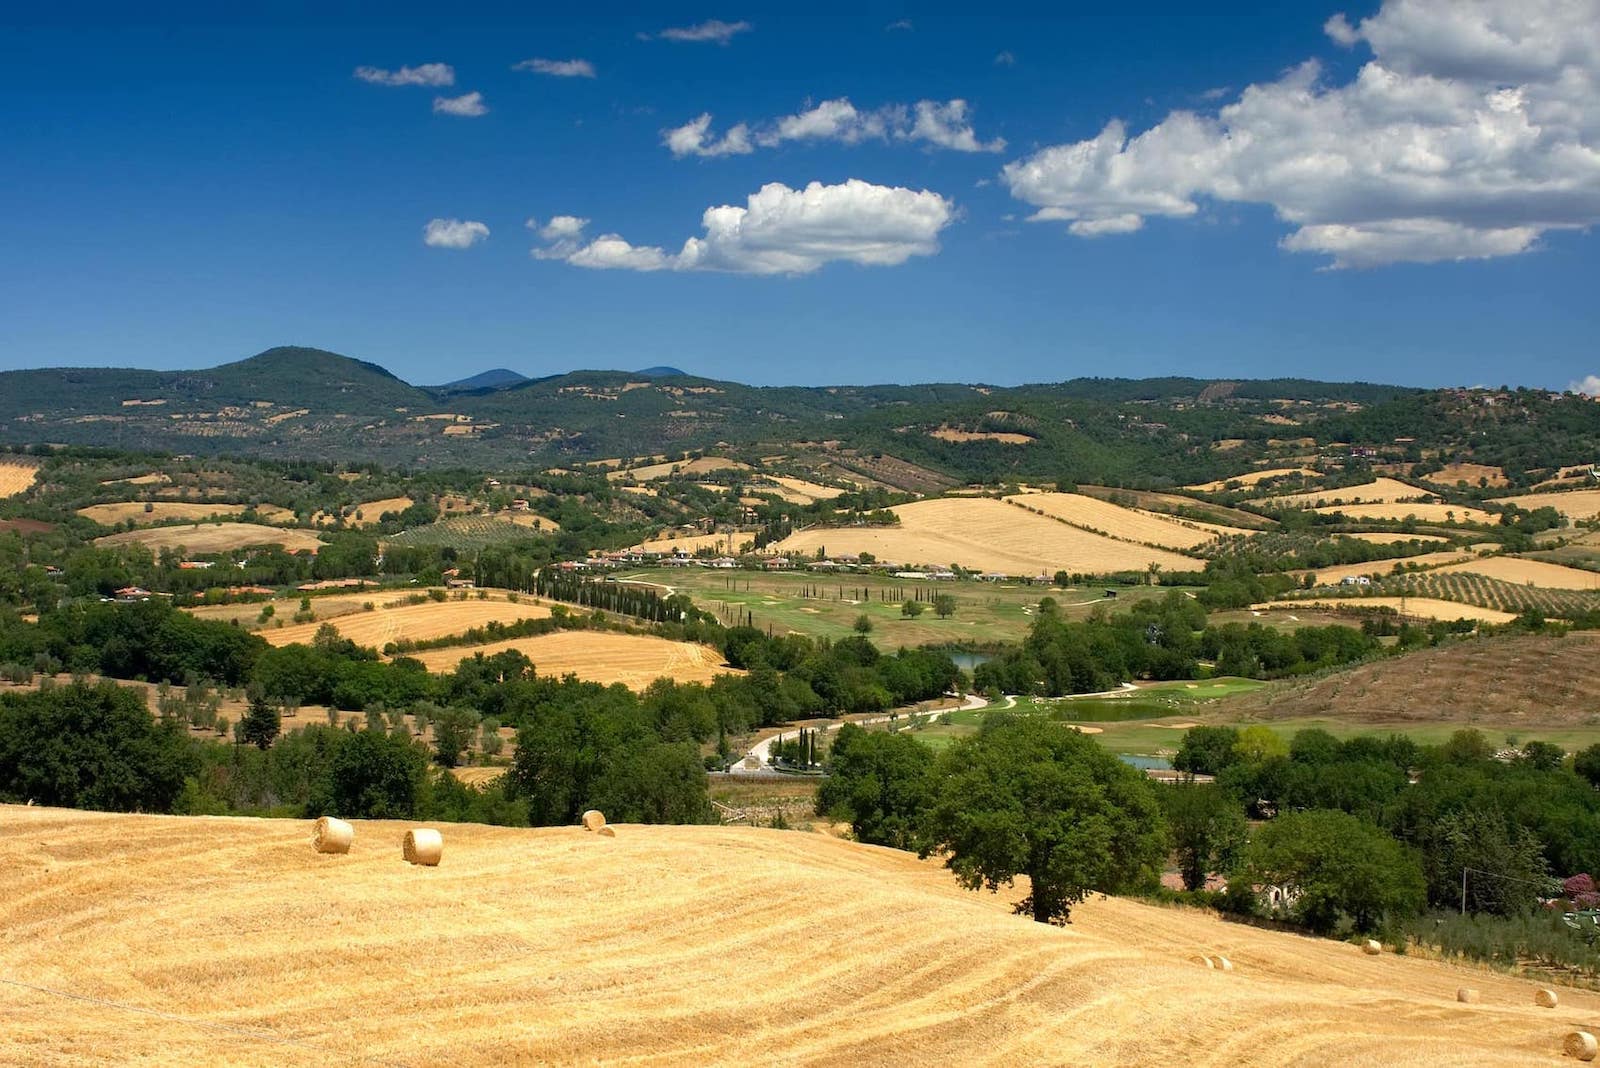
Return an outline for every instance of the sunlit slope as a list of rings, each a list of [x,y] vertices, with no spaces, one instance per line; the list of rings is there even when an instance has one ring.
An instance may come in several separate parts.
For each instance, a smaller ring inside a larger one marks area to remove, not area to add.
[[[798,832],[724,828],[621,828],[613,840],[575,829],[519,830],[447,826],[441,867],[412,869],[399,858],[405,823],[359,822],[354,852],[341,858],[313,854],[306,822],[123,816],[0,807],[0,854],[8,859],[0,910],[0,1064],[456,1064],[627,1061],[643,1063],[1188,1064],[1552,1064],[1571,1025],[1600,1020],[1600,995],[1564,991],[1560,1009],[1534,1008],[1531,983],[1225,923],[1202,916],[1115,900],[1085,904],[1069,929],[1047,928],[1008,914],[1009,896],[963,894],[940,868],[901,854]],[[1193,953],[1226,953],[1238,967],[1228,975],[1189,962]],[[1482,1005],[1456,1005],[1455,989],[1467,982],[1483,991]],[[102,1000],[73,1000],[16,983]]]

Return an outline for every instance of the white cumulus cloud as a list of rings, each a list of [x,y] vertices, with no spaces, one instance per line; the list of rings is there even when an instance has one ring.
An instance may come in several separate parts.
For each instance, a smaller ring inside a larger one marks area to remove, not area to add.
[[[435,97],[432,105],[434,113],[463,117],[478,117],[487,113],[489,109],[484,102],[481,92],[475,91],[455,97]]]
[[[746,21],[726,22],[714,18],[701,23],[685,27],[668,28],[659,32],[658,38],[678,42],[711,42],[721,45],[727,45],[735,35],[753,30],[753,25]]]
[[[719,137],[711,130],[712,116],[706,112],[683,126],[664,131],[663,142],[676,157],[747,154],[759,147],[773,148],[788,142],[833,142],[852,146],[866,141],[917,142],[934,147],[966,152],[1001,152],[1005,146],[1004,138],[981,141],[973,129],[969,104],[960,98],[942,102],[924,99],[912,106],[889,104],[870,109],[857,108],[847,97],[825,100],[796,113],[756,124],[740,122]]]
[[[710,133],[712,117],[708,112],[683,125],[663,132],[663,142],[675,158],[682,158],[686,156],[715,157],[729,155],[749,154],[755,150],[750,141],[748,126],[741,123],[729,129],[719,139]]]
[[[849,262],[867,266],[895,266],[913,257],[936,254],[939,234],[956,217],[953,204],[935,192],[876,185],[852,178],[835,186],[814,182],[800,191],[772,182],[750,196],[744,206],[726,205],[708,208],[702,215],[703,236],[688,238],[676,254],[656,246],[638,246],[611,232],[587,241],[565,229],[545,239],[553,243],[533,251],[534,256],[594,269],[709,271],[764,275],[799,275],[814,272],[830,262]]]
[[[1569,392],[1595,397],[1600,397],[1600,375],[1590,374],[1580,380],[1572,382],[1568,388]]]
[[[390,70],[369,66],[360,66],[355,69],[354,76],[369,83],[387,86],[416,86],[441,87],[453,85],[455,80],[455,72],[448,63],[426,63],[415,67],[402,67],[396,70]]]
[[[434,218],[424,226],[423,237],[424,243],[431,247],[454,249],[466,249],[488,238],[490,230],[483,222],[469,220]]]
[[[543,58],[532,58],[515,64],[512,69],[519,71],[528,71],[558,77],[567,77],[596,78],[596,72],[592,62],[579,58],[567,60],[554,60]]]
[[[1322,28],[1340,46],[1369,46],[1372,56],[1349,82],[1330,84],[1314,59],[1271,82],[1249,86],[1215,112],[1177,111],[1135,136],[1114,119],[1092,139],[1042,149],[1003,168],[1013,197],[1034,207],[1033,221],[1063,221],[1080,237],[1136,230],[1146,217],[1193,217],[1207,201],[1267,204],[1289,228],[1283,248],[1328,256],[1332,267],[1367,267],[1500,257],[1528,251],[1549,231],[1587,228],[1600,218],[1600,0],[1387,0],[1376,14],[1355,24],[1339,14]]]

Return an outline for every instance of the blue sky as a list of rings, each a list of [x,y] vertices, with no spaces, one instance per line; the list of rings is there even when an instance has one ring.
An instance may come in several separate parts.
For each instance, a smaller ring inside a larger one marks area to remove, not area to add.
[[[961,380],[1011,383],[1096,375],[1296,376],[1422,384],[1524,384],[1562,388],[1600,371],[1600,249],[1589,229],[1600,213],[1600,46],[1593,41],[1600,0],[1412,0],[1381,5],[1235,5],[1205,17],[1151,8],[1127,18],[1063,6],[1054,17],[949,17],[899,9],[804,19],[759,8],[554,17],[491,9],[311,7],[243,21],[167,5],[130,15],[73,4],[0,28],[0,367],[75,365],[205,367],[282,343],[312,345],[371,360],[424,384],[503,365],[528,374],[669,364],[703,375],[767,384]]]

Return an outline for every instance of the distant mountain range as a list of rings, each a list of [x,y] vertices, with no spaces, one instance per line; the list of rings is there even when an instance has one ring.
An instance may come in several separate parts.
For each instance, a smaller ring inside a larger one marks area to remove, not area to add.
[[[506,389],[531,381],[529,377],[505,368],[496,368],[440,386],[421,387],[434,395],[458,394],[477,391]],[[687,377],[686,372],[670,366],[655,366],[632,372],[634,376],[646,378]]]
[[[278,348],[206,370],[55,369],[0,372],[0,445],[56,443],[200,454],[237,454],[322,461],[371,461],[412,466],[546,466],[715,448],[853,466],[860,481],[904,484],[871,474],[903,462],[919,483],[1031,478],[1163,487],[1229,475],[1260,461],[1344,450],[1413,462],[1444,456],[1506,466],[1508,475],[1545,463],[1590,463],[1600,452],[1600,404],[1538,391],[1423,390],[1361,383],[1334,384],[1292,379],[1236,382],[1187,378],[1091,379],[1013,387],[945,383],[830,387],[759,387],[701,378],[662,365],[635,372],[585,371],[534,379],[500,368],[434,388],[415,388],[376,364],[310,348]]]
[[[469,392],[477,390],[507,388],[529,380],[527,376],[505,368],[496,368],[437,387],[425,387],[431,394]]]

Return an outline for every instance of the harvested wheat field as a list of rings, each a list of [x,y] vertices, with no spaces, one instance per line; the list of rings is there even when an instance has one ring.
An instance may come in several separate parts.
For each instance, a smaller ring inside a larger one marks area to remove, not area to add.
[[[797,478],[784,476],[768,476],[768,480],[779,485],[796,494],[805,496],[813,500],[832,500],[847,492],[844,488],[825,485]]]
[[[1434,536],[1422,536],[1401,532],[1359,532],[1355,533],[1342,533],[1337,536],[1377,544],[1385,545],[1408,542],[1414,540],[1424,543],[1438,544],[1443,543],[1446,539]]]
[[[529,830],[443,824],[443,863],[419,870],[400,858],[406,822],[357,821],[347,856],[314,853],[309,821],[132,816],[14,807],[0,809],[0,847],[9,858],[0,955],[0,1061],[31,1064],[238,1065],[596,1063],[989,1064],[1400,1065],[1556,1063],[1565,1031],[1600,1014],[1600,995],[1562,987],[1560,1010],[1536,1008],[1531,982],[1410,957],[1364,955],[1351,945],[1264,931],[1201,914],[1114,899],[1084,903],[1062,929],[1011,915],[1017,892],[966,893],[935,863],[822,835],[749,828],[621,826],[610,839],[573,827]],[[1225,974],[1191,962],[1196,954],[1225,955],[1235,967]],[[1468,983],[1481,992],[1480,1004],[1458,1006],[1454,991]]]
[[[1308,573],[1314,574],[1318,585],[1336,585],[1346,577],[1375,576],[1387,576],[1395,571],[1397,564],[1406,568],[1439,568],[1443,570],[1456,570],[1446,565],[1460,564],[1477,560],[1477,547],[1468,547],[1463,549],[1447,550],[1393,559],[1375,560],[1362,563],[1303,570],[1289,573],[1298,578]],[[1461,570],[1478,570],[1476,564],[1465,563]]]
[[[366,527],[378,524],[384,514],[403,512],[415,503],[412,498],[402,496],[369,501],[355,505],[347,509],[343,520],[347,527]],[[311,521],[315,526],[330,525],[337,521],[339,515],[320,511],[311,516]]]
[[[1507,582],[1547,589],[1580,590],[1600,590],[1600,573],[1541,561],[1501,556],[1441,568],[1438,573],[1468,572]]]
[[[743,674],[724,664],[721,652],[711,647],[646,635],[584,630],[564,631],[533,637],[507,640],[469,648],[457,647],[412,653],[432,672],[452,671],[460,661],[480,653],[490,656],[513,648],[529,657],[540,676],[559,677],[571,673],[582,679],[607,684],[619,683],[640,691],[661,676],[683,683],[708,682],[720,674]]]
[[[1014,445],[1025,445],[1037,440],[1029,435],[1012,432],[968,431],[946,425],[929,432],[929,436],[939,440],[955,443],[968,443],[978,441],[992,441],[1003,444]]]
[[[1463,462],[1445,465],[1441,470],[1422,477],[1429,482],[1452,486],[1463,481],[1472,486],[1504,487],[1509,483],[1501,467]]]
[[[95,545],[106,546],[141,544],[153,550],[182,547],[194,554],[220,553],[257,545],[278,544],[291,553],[302,551],[317,552],[323,543],[317,535],[309,531],[237,522],[225,522],[134,530],[95,539]]]
[[[1531,510],[1547,506],[1556,509],[1570,522],[1600,517],[1600,488],[1565,492],[1535,493],[1497,499],[1495,503],[1516,505],[1521,508]]]
[[[635,551],[668,554],[681,550],[692,555],[705,548],[721,554],[734,555],[747,550],[753,543],[755,535],[751,533],[733,533],[725,534],[683,535],[673,536],[661,535],[631,547]]]
[[[101,485],[116,485],[120,484],[135,485],[161,485],[170,484],[172,480],[169,475],[159,472],[151,472],[143,475],[101,481]]]
[[[1313,508],[1339,501],[1355,504],[1366,503],[1391,503],[1416,499],[1432,495],[1430,491],[1388,477],[1380,477],[1371,482],[1353,486],[1260,498],[1249,503],[1279,508],[1287,507]]]
[[[1274,468],[1248,472],[1226,478],[1188,486],[1187,489],[1204,492],[1215,492],[1223,490],[1229,483],[1235,482],[1246,487],[1252,487],[1269,480],[1297,475],[1312,478],[1319,477],[1319,473],[1308,468]]]
[[[606,477],[612,480],[624,480],[647,481],[670,477],[675,475],[686,476],[700,475],[728,469],[749,470],[749,465],[722,457],[703,457],[695,460],[684,462],[668,462],[633,468],[611,471]]]
[[[899,527],[814,528],[794,533],[774,547],[780,552],[809,555],[821,547],[833,554],[871,552],[880,560],[904,564],[960,565],[972,569],[1029,577],[1058,570],[1096,574],[1124,571],[1141,571],[1153,563],[1170,572],[1198,570],[1203,566],[1193,558],[1092,533],[1044,516],[1034,515],[1001,500],[978,498],[943,498],[901,505],[891,509],[902,519]],[[1028,495],[1030,503],[1044,495]]]
[[[1176,550],[1188,550],[1215,540],[1219,531],[1227,528],[1197,524],[1125,507],[1106,501],[1076,493],[1042,492],[1003,498],[1008,503],[1044,512],[1048,516],[1119,539],[1153,545]],[[1250,531],[1229,529],[1230,533],[1244,534]]]
[[[1516,614],[1453,601],[1422,597],[1373,596],[1317,600],[1299,600],[1254,606],[1258,608],[1317,608],[1322,609],[1355,608],[1389,608],[1402,611],[1405,616],[1443,621],[1468,620],[1498,624],[1509,622],[1516,618]]]
[[[549,609],[543,606],[503,601],[469,599],[465,601],[450,601],[377,608],[338,616],[325,622],[337,629],[342,636],[362,646],[381,649],[388,643],[402,640],[423,641],[455,635],[491,622],[507,624],[520,620],[544,618],[550,615]],[[310,644],[323,620],[262,630],[261,635],[270,645],[281,646],[295,643]]]
[[[37,461],[12,457],[0,458],[0,499],[18,495],[30,488],[36,480],[40,466]]]
[[[1500,519],[1498,515],[1473,507],[1439,503],[1392,503],[1361,503],[1320,507],[1312,510],[1325,514],[1339,514],[1349,518],[1401,522],[1409,518],[1420,522],[1437,523],[1453,522],[1486,525],[1499,525]]]
[[[93,505],[79,509],[76,513],[106,526],[113,526],[131,520],[138,525],[156,524],[178,520],[202,520],[214,517],[230,517],[240,515],[248,509],[247,505],[235,503],[157,501],[151,502],[134,501]],[[255,510],[262,518],[272,521],[293,521],[293,512],[276,506],[262,505]]]

